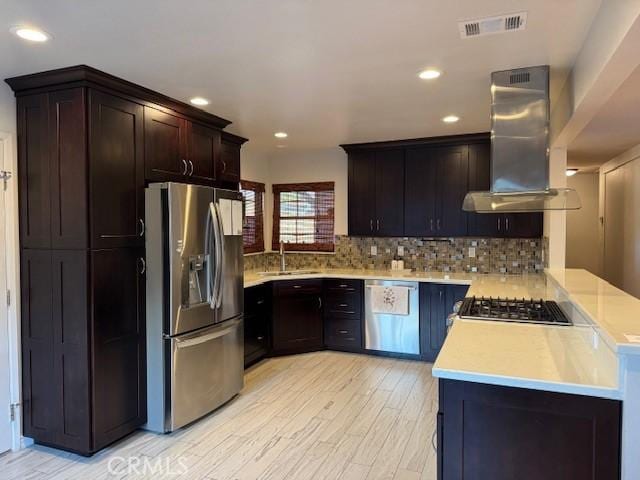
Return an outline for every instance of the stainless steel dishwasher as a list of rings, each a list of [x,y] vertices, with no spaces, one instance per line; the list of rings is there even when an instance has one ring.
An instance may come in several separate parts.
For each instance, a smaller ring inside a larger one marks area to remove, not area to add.
[[[419,329],[419,283],[410,281],[365,280],[365,349],[397,353],[420,355]],[[374,313],[372,306],[372,286],[400,286],[409,288],[409,306],[408,315]]]

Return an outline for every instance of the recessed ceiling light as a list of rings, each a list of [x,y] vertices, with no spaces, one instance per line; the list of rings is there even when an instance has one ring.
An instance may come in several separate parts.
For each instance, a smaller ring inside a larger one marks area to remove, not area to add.
[[[441,72],[439,70],[433,69],[428,69],[421,71],[418,76],[422,79],[427,80],[435,79],[441,76]]]
[[[33,42],[44,42],[50,39],[52,37],[47,33],[40,29],[33,27],[24,26],[20,25],[21,26],[15,26],[10,29],[11,33],[12,33],[25,40]]]
[[[191,103],[198,106],[204,106],[209,104],[209,101],[206,99],[202,97],[194,97],[190,99],[190,101]]]
[[[443,122],[448,123],[454,123],[459,121],[459,117],[454,115],[449,115],[442,118],[442,120]]]
[[[566,176],[569,177],[575,175],[578,171],[578,169],[572,168],[566,170]]]
[[[287,138],[288,136],[288,134],[284,132],[277,132],[273,135],[277,138]]]

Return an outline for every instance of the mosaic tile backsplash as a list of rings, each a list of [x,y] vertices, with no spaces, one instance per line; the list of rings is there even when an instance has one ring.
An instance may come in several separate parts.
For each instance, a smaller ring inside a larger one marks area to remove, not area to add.
[[[463,272],[521,274],[541,272],[546,266],[548,239],[453,238],[449,239],[393,238],[374,238],[337,236],[335,254],[292,253],[286,256],[287,269],[302,269],[343,268],[384,270],[391,268],[391,260],[402,259],[405,267],[418,271]],[[278,253],[268,253],[244,256],[245,270],[275,270],[279,268],[279,257]],[[372,255],[372,246],[377,251]],[[475,256],[470,255],[473,248]]]

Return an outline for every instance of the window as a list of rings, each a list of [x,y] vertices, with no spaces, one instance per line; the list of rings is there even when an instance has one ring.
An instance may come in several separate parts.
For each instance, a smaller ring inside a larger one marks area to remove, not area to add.
[[[241,180],[241,192],[243,196],[245,217],[243,227],[243,239],[244,253],[264,252],[263,223],[263,201],[265,185],[262,183]]]
[[[273,240],[272,245],[274,250],[278,250],[280,241],[287,243],[287,250],[312,251],[334,251],[334,182],[320,182],[316,183],[294,184],[273,184],[274,202]]]

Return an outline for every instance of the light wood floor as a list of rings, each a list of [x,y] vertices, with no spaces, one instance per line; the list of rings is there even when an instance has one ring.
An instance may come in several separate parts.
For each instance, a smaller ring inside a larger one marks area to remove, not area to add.
[[[90,458],[85,458],[52,449],[36,446],[0,456],[0,478],[5,480],[54,479],[177,478],[222,480],[227,479],[344,479],[393,479],[398,480],[435,479],[435,454],[432,443],[437,407],[437,382],[431,377],[431,364],[335,352],[321,352],[266,360],[246,372],[244,390],[234,401],[213,414],[185,429],[166,435],[139,432]]]

